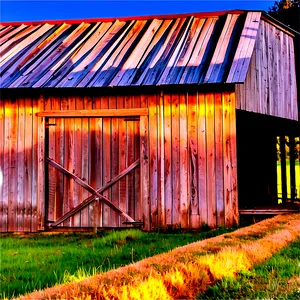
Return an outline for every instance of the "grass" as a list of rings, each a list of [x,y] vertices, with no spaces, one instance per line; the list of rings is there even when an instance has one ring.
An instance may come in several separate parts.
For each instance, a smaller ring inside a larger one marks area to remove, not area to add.
[[[227,278],[233,279],[239,274],[247,274],[254,267],[264,263],[277,253],[293,242],[300,239],[300,214],[280,215],[232,232],[177,248],[167,253],[163,253],[120,268],[96,275],[79,282],[74,282],[26,295],[20,299],[75,299],[79,300],[88,299],[132,299],[157,299],[161,300],[178,299],[195,299],[199,293],[204,293],[208,287]],[[267,271],[272,274],[272,268]],[[297,277],[291,279],[297,282]]]
[[[240,272],[236,278],[232,277],[227,277],[221,280],[214,285],[208,288],[206,293],[198,295],[198,299],[281,299],[300,299],[300,238],[287,247],[277,253],[270,259],[264,263],[257,266],[250,271]]]
[[[0,298],[9,298],[58,284],[81,280],[87,277],[138,261],[150,256],[169,251],[177,247],[218,235],[227,232],[233,231],[234,229],[219,228],[220,229],[196,233],[147,233],[137,230],[114,231],[106,233],[100,233],[100,237],[90,234],[83,234],[35,235],[36,234],[17,236],[7,235],[2,236],[0,242],[1,255],[0,276]]]

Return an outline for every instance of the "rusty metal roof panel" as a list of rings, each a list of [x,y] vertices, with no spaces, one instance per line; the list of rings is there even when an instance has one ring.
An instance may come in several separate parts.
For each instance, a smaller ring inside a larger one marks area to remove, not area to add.
[[[83,87],[138,86],[185,84],[231,83],[244,82],[246,77],[258,30],[261,12],[245,12],[237,11],[221,14],[204,16],[200,15],[186,15],[169,18],[147,18],[124,20],[109,20],[102,22],[61,23],[7,24],[0,27],[0,88]]]

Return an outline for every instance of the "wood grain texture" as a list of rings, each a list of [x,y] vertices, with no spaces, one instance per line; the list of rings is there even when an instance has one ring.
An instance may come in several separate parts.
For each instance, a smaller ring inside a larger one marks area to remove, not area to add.
[[[254,50],[249,62],[249,67],[248,72],[245,78],[245,83],[241,85],[236,85],[235,89],[237,95],[236,108],[252,112],[265,114],[277,117],[281,117],[293,120],[298,120],[296,88],[295,58],[293,42],[293,38],[266,21],[261,20],[254,46]]]
[[[236,148],[235,93],[231,92],[203,91],[199,88],[191,93],[184,92],[137,95],[126,94],[105,96],[67,96],[61,97],[48,95],[32,98],[5,99],[2,103],[4,113],[0,120],[5,138],[1,141],[3,153],[0,157],[0,164],[4,176],[3,180],[1,208],[3,224],[0,231],[29,231],[34,232],[49,224],[43,224],[43,220],[53,220],[58,228],[63,225],[79,227],[102,226],[118,227],[131,225],[123,224],[124,216],[115,213],[105,204],[100,205],[99,215],[94,213],[94,208],[91,204],[96,194],[87,190],[51,166],[47,168],[47,177],[44,172],[45,154],[59,163],[64,169],[105,197],[113,206],[118,207],[133,220],[142,220],[146,230],[156,230],[159,226],[176,225],[185,228],[200,228],[204,222],[213,227],[218,226],[230,226],[238,221],[236,162]],[[63,117],[59,113],[55,118],[47,113],[52,110],[65,112],[103,110],[107,113],[113,107],[112,115],[87,117],[90,114]],[[142,165],[130,170],[123,176],[118,179],[118,175],[140,157]],[[142,115],[132,116],[124,111],[142,108]],[[13,169],[13,158],[19,158],[17,171]],[[12,124],[18,124],[19,131],[13,131]],[[11,186],[16,186],[14,193]],[[40,116],[45,110],[47,114]],[[120,115],[116,114],[120,108]],[[98,189],[104,186],[105,190]]]

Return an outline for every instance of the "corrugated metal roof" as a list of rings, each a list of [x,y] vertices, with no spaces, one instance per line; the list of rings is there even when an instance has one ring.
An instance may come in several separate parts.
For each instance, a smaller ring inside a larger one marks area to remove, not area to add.
[[[62,23],[58,24],[52,23],[7,25],[0,25],[0,88],[79,87],[137,86],[180,84],[227,83],[244,82],[246,77],[260,22],[261,12],[229,12],[221,15],[211,16],[193,15],[170,18],[156,18],[132,20],[110,20],[103,22]]]

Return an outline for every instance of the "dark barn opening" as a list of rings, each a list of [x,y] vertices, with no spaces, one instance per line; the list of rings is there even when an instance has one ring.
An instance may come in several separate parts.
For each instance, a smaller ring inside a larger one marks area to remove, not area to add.
[[[237,110],[237,162],[238,184],[239,206],[241,211],[246,210],[268,208],[282,207],[287,204],[295,204],[299,199],[299,131],[298,122],[280,118]]]

